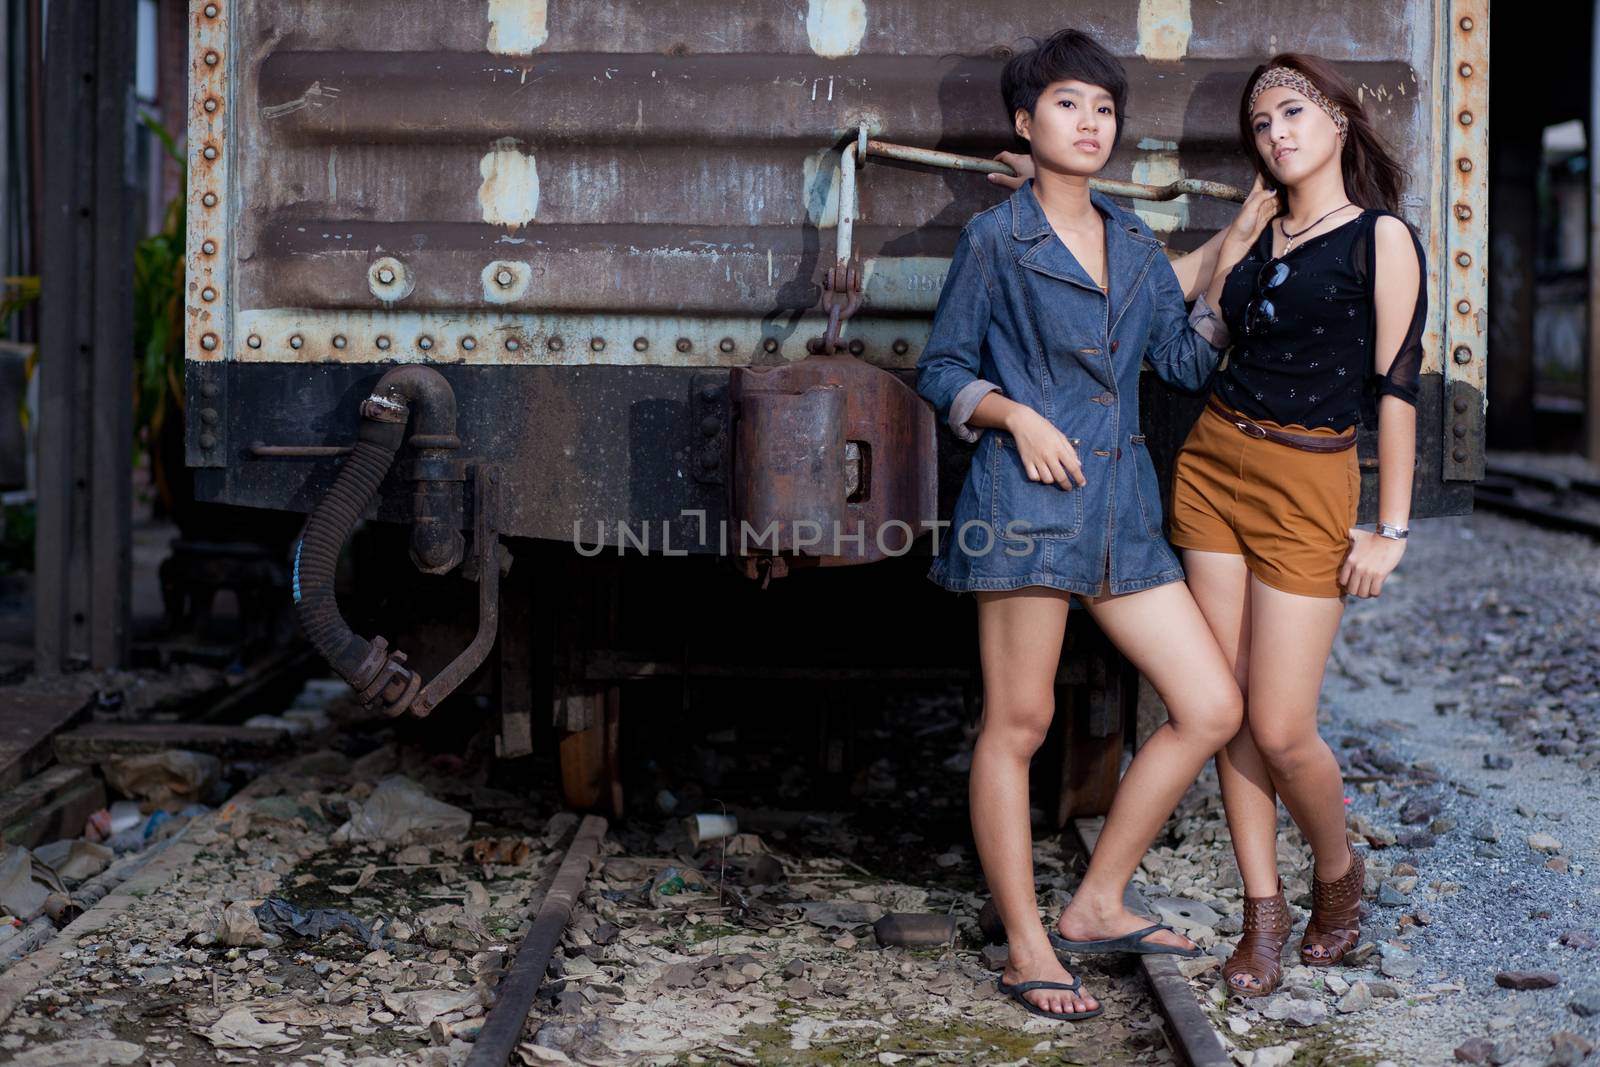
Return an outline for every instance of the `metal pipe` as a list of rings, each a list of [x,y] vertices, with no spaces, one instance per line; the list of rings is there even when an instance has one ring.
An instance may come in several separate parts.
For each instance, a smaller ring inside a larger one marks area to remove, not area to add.
[[[862,124],[855,139],[841,151],[835,260],[838,268],[848,267],[853,250],[853,232],[857,214],[858,188],[856,172],[872,156],[940,168],[982,173],[1017,174],[1013,168],[996,160],[882,141],[868,138],[866,126]],[[1088,181],[1091,189],[1115,196],[1154,201],[1169,201],[1184,195],[1201,195],[1242,203],[1247,196],[1244,192],[1226,183],[1186,178],[1161,185],[1097,178]]]
[[[587,879],[590,863],[597,855],[608,824],[603,816],[589,815],[584,817],[549,890],[541,901],[531,929],[522,942],[508,975],[498,988],[496,1000],[466,1062],[466,1067],[504,1067],[521,1038],[530,1006],[541,985],[552,954],[570,918],[571,911]]]
[[[317,458],[347,456],[354,451],[354,446],[310,445],[270,445],[258,443],[249,447],[246,451],[247,457],[253,459],[292,458]]]

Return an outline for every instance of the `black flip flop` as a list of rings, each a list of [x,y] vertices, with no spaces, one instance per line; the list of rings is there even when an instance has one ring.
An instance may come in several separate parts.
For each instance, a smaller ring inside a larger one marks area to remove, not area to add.
[[[1076,994],[1081,990],[1081,980],[1075,978],[1071,983],[1064,983],[1040,980],[1020,982],[1014,985],[1007,985],[1002,979],[996,979],[999,991],[1015,1000],[1031,1013],[1044,1018],[1057,1021],[1072,1022],[1083,1021],[1101,1015],[1104,1010],[1104,1004],[1090,1011],[1074,1013],[1060,1013],[1047,1011],[1027,999],[1023,994],[1040,989],[1060,990]]]
[[[1058,953],[1069,953],[1079,955],[1127,953],[1138,954],[1169,954],[1189,958],[1195,958],[1205,954],[1199,947],[1188,949],[1145,940],[1149,935],[1161,929],[1176,933],[1171,926],[1163,923],[1156,923],[1145,928],[1114,938],[1084,941],[1074,941],[1063,937],[1053,930],[1049,932],[1049,940]]]

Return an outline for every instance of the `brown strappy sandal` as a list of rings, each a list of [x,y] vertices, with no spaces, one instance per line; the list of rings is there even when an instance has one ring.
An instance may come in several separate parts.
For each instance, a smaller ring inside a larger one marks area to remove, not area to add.
[[[1359,942],[1361,901],[1365,878],[1364,860],[1352,849],[1350,867],[1344,875],[1328,883],[1314,877],[1312,913],[1303,936],[1300,952],[1302,962],[1309,966],[1331,966],[1337,964]],[[1312,955],[1312,948],[1321,948],[1324,955]]]
[[[1284,897],[1281,882],[1277,891],[1272,897],[1244,897],[1243,933],[1233,953],[1223,967],[1222,973],[1229,992],[1243,997],[1257,997],[1269,995],[1276,989],[1282,977],[1281,953],[1293,929],[1293,920]],[[1238,984],[1236,979],[1246,976],[1253,978],[1260,984],[1254,987]]]

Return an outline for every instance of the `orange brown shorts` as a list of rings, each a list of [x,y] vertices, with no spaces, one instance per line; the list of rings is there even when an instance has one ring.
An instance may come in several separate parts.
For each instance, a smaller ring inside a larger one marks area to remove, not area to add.
[[[1343,595],[1337,578],[1349,547],[1349,531],[1355,526],[1360,492],[1360,476],[1356,448],[1334,453],[1315,453],[1247,435],[1209,406],[1195,424],[1180,451],[1175,466],[1170,541],[1179,548],[1242,555],[1251,573],[1272,588],[1300,595],[1331,598]],[[1256,420],[1261,425],[1301,434],[1339,436],[1334,430],[1309,430]]]

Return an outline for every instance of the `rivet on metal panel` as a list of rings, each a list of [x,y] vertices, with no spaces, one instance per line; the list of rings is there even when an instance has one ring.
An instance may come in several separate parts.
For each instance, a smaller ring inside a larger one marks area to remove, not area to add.
[[[604,338],[597,336],[590,338],[589,346],[592,351],[599,352],[604,350],[606,345]]]
[[[219,154],[217,148],[213,145],[206,145],[202,150],[202,156],[208,160],[215,160]]]
[[[219,414],[215,408],[207,407],[200,410],[200,418],[202,422],[208,425],[215,425],[219,420]]]
[[[1452,429],[1453,436],[1457,438],[1466,438],[1468,431],[1468,426],[1463,422],[1458,421],[1453,424]]]
[[[476,349],[476,341],[474,337],[470,336],[461,338],[460,345],[463,350],[470,351]]]
[[[376,260],[369,266],[368,277],[370,291],[381,301],[390,302],[398,301],[410,295],[414,288],[415,282],[412,273],[403,262],[393,257],[385,256]]]
[[[516,351],[520,349],[520,343],[516,337],[510,337],[505,340],[504,346],[507,351]],[[551,338],[552,347],[559,347],[559,338]]]
[[[289,339],[289,345],[291,349],[298,350],[302,348],[304,343],[302,336],[298,334],[294,334]]]
[[[213,399],[219,395],[220,389],[218,385],[213,381],[207,381],[201,384],[200,390],[202,398]]]
[[[260,349],[262,342],[260,335],[251,334],[247,339],[247,345],[253,349]]]
[[[1465,32],[1470,32],[1474,27],[1474,20],[1469,16],[1463,16],[1458,23],[1461,30]]]
[[[720,432],[721,426],[721,422],[716,416],[708,415],[701,420],[701,431],[704,436],[709,437],[714,437]]]
[[[385,335],[381,335],[376,338],[375,343],[376,347],[381,350],[386,350],[390,348],[391,342],[389,338]]]
[[[725,353],[732,352],[735,347],[735,341],[730,337],[724,337],[719,342],[719,350]]]
[[[863,354],[865,349],[864,343],[861,339],[857,338],[850,341],[848,347],[849,352],[853,355],[859,356]]]
[[[1456,256],[1456,263],[1463,268],[1470,266],[1471,262],[1471,255],[1463,251]]]
[[[216,18],[218,14],[219,10],[217,5],[213,3],[205,5],[204,12],[206,18]]]
[[[647,350],[649,346],[649,342],[647,338],[640,336],[633,341],[633,347],[636,351],[643,352]]]
[[[215,448],[217,441],[216,437],[210,433],[202,433],[198,439],[202,449],[209,450]]]
[[[204,301],[211,302],[215,300],[217,295],[216,291],[213,287],[207,286],[202,289],[201,296]]]
[[[1474,73],[1472,65],[1463,61],[1458,68],[1459,75],[1463,78],[1470,78]]]
[[[708,447],[700,454],[700,463],[702,467],[707,470],[715,469],[719,464],[721,459],[719,451],[714,447]]]
[[[1468,455],[1465,449],[1457,447],[1453,450],[1452,455],[1454,460],[1458,463],[1462,463],[1466,462]]]
[[[1455,205],[1454,212],[1458,221],[1469,221],[1472,217],[1472,210],[1467,204],[1459,203]]]
[[[1456,413],[1465,413],[1469,407],[1469,403],[1465,397],[1457,397],[1453,403],[1453,408]]]
[[[417,347],[425,351],[431,350],[434,342],[430,336],[426,335],[420,335],[417,340]]]
[[[714,402],[718,399],[719,392],[716,386],[708,384],[702,387],[701,392],[701,399],[707,403]]]
[[[204,56],[204,61],[207,66],[217,66],[220,62],[220,55],[215,51],[208,51]]]
[[[1458,121],[1464,126],[1470,126],[1474,120],[1472,113],[1464,110],[1458,114]]]
[[[1471,303],[1464,299],[1458,301],[1456,305],[1456,309],[1459,314],[1466,315],[1471,313]]]
[[[1470,348],[1464,345],[1460,345],[1455,348],[1453,352],[1453,358],[1457,364],[1466,364],[1471,361],[1472,355]]]
[[[547,348],[551,351],[561,351],[564,347],[564,339],[559,335],[553,335],[547,339]],[[508,347],[515,351],[516,345],[508,343]]]
[[[341,334],[335,334],[332,339],[332,343],[335,349],[343,350],[347,345],[347,338]]]
[[[768,353],[774,353],[778,351],[781,343],[775,337],[768,337],[763,340],[762,345],[764,351]]]
[[[201,250],[205,255],[210,256],[215,254],[217,249],[215,241],[208,239],[201,244]]]
[[[1469,158],[1463,157],[1457,161],[1457,168],[1463,173],[1469,173],[1473,168],[1472,162]]]
[[[675,345],[677,351],[681,353],[688,353],[692,348],[692,343],[689,338],[681,337],[676,340]]]
[[[892,348],[893,352],[897,355],[904,355],[909,349],[909,344],[904,338],[898,338],[893,341]]]
[[[203,106],[204,110],[208,113],[214,113],[220,108],[220,103],[215,97],[205,99]]]
[[[202,196],[202,202],[205,207],[215,207],[217,203],[216,193],[208,192]]]
[[[212,333],[205,333],[201,339],[201,344],[204,349],[208,351],[214,351],[218,346],[218,339],[216,334]]]

